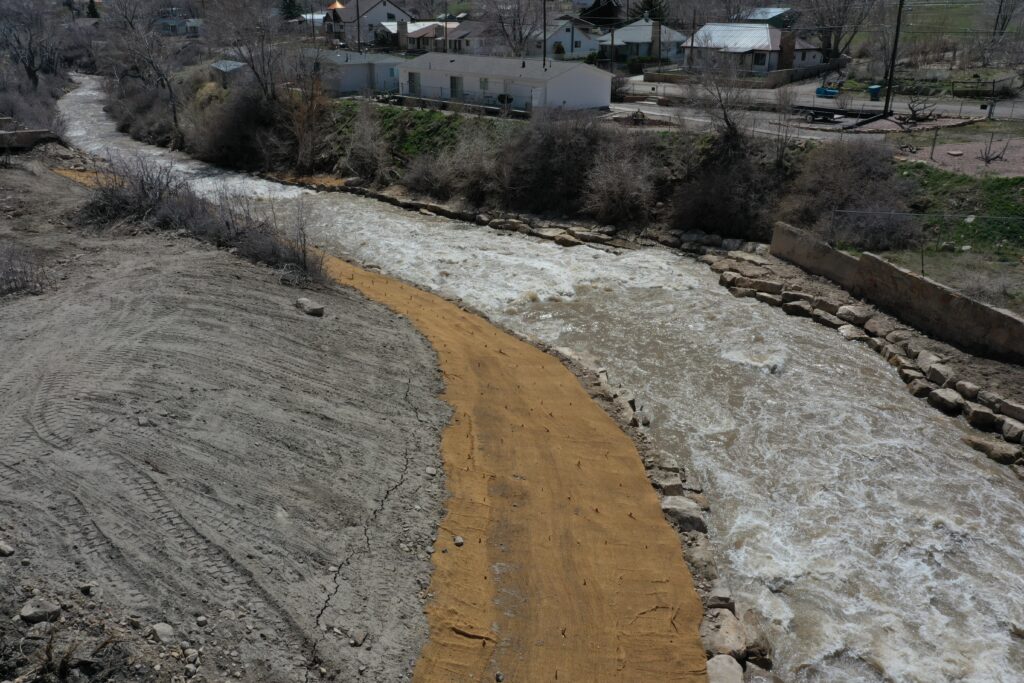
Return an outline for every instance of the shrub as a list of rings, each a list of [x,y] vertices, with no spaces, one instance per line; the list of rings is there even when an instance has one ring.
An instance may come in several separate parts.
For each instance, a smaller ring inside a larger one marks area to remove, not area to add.
[[[911,192],[911,184],[897,173],[891,148],[885,143],[858,140],[821,145],[808,152],[793,184],[792,191],[781,204],[780,213],[783,219],[815,231],[828,240],[860,249],[886,249],[897,248],[914,243],[920,235],[920,223],[897,214],[909,211],[907,198]],[[833,210],[855,212],[835,214],[839,220],[833,220]]]
[[[603,223],[617,224],[628,221],[642,221],[647,217],[654,200],[654,172],[651,165],[654,160],[654,150],[641,146],[642,138],[638,136],[610,138],[602,143],[591,168],[586,177],[583,199],[583,205],[587,212]]]
[[[204,86],[196,94],[186,116],[188,122],[185,135],[185,146],[196,158],[225,167],[247,169],[258,169],[270,166],[275,152],[281,148],[276,130],[277,114],[275,107],[254,90],[240,87],[218,92]]]
[[[35,253],[12,243],[0,243],[0,296],[19,292],[40,293],[47,281],[46,272]]]
[[[592,165],[599,142],[608,135],[594,118],[550,112],[536,114],[529,124],[507,139],[496,157],[505,171],[496,180],[495,190],[501,193],[506,204],[517,209],[539,212],[575,213],[580,210],[585,178]]]
[[[308,213],[300,200],[288,220],[282,220],[272,205],[268,210],[245,196],[221,196],[214,202],[198,196],[184,181],[177,178],[169,167],[141,158],[115,162],[109,173],[103,174],[91,199],[82,210],[84,218],[100,223],[122,220],[144,220],[157,229],[186,230],[195,237],[222,247],[235,247],[240,256],[315,278],[322,277],[321,258],[314,256],[309,248]]]
[[[394,177],[389,147],[384,139],[375,107],[372,103],[365,101],[360,103],[356,116],[352,121],[351,133],[344,157],[339,163],[342,169],[351,174],[375,183],[382,183]]]

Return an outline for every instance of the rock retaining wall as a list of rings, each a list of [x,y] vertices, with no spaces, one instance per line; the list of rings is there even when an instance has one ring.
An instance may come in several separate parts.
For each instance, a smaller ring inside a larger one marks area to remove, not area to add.
[[[811,234],[779,221],[775,226],[771,247],[771,254],[793,263],[810,272],[832,280],[855,295],[862,297],[891,312],[905,322],[935,337],[984,356],[1016,362],[1024,362],[1024,320],[1009,311],[988,306],[930,279],[900,268],[873,254],[866,253],[856,258],[834,249]]]

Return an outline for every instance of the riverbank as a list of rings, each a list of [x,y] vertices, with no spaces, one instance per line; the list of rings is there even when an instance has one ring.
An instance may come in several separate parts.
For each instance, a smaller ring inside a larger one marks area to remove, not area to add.
[[[282,274],[173,233],[154,234],[133,222],[85,231],[73,217],[87,195],[80,187],[45,170],[54,161],[41,150],[0,171],[0,246],[13,245],[38,258],[41,285],[35,295],[15,294],[0,298],[0,430],[7,445],[0,457],[0,582],[7,587],[0,609],[7,617],[0,626],[0,678],[16,679],[67,660],[68,675],[146,679],[307,680],[308,676],[402,680],[428,635],[423,610],[431,568],[426,549],[433,541],[445,497],[439,448],[449,409],[436,397],[442,387],[432,348],[403,318],[347,289],[319,288],[311,292],[282,284]],[[313,297],[324,309],[321,317],[308,316],[294,305],[298,296]]]

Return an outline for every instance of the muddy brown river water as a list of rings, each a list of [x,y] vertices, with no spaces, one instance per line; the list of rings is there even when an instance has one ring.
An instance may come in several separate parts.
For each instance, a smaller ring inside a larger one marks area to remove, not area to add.
[[[97,155],[143,154],[171,163],[203,193],[244,193],[286,203],[301,198],[314,217],[318,240],[333,252],[473,306],[507,328],[591,355],[607,369],[612,383],[630,387],[654,418],[651,430],[660,447],[686,454],[689,467],[704,479],[712,506],[710,524],[721,572],[728,580],[740,606],[755,606],[771,619],[778,674],[795,681],[1024,681],[1024,641],[1012,634],[1024,621],[1024,483],[959,442],[965,427],[913,398],[883,360],[860,345],[843,342],[835,332],[754,301],[730,297],[704,265],[662,248],[613,254],[589,247],[563,248],[546,241],[408,212],[372,200],[336,193],[312,193],[213,168],[175,153],[142,145],[117,132],[103,111],[99,81],[83,76],[80,87],[61,101],[71,143]]]

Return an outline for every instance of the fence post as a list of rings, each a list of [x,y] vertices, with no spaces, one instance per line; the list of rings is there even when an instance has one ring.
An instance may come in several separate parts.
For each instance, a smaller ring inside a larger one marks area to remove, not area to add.
[[[964,102],[962,98],[961,101],[959,112],[959,117],[962,117],[962,113]]]
[[[934,160],[934,154],[938,136],[939,130],[937,127],[934,131],[933,139],[931,147],[930,156],[930,160]]]

